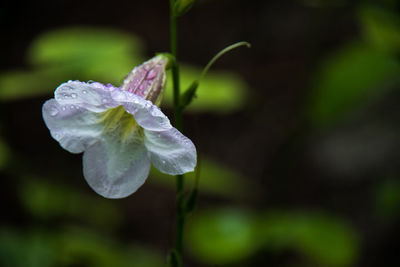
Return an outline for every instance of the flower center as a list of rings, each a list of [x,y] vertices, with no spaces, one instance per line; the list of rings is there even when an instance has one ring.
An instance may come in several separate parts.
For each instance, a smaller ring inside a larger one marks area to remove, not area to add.
[[[143,139],[143,130],[137,123],[132,114],[126,112],[123,106],[118,106],[118,107],[110,109],[102,113],[101,123],[105,124],[104,125],[104,132],[111,135],[116,135],[121,142],[125,142],[129,141],[133,138],[137,139],[138,138]]]

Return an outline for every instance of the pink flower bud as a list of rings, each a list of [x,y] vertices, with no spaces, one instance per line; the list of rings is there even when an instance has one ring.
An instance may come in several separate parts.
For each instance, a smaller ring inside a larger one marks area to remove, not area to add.
[[[166,75],[165,70],[168,62],[168,58],[164,56],[160,55],[145,62],[141,65],[133,69],[127,76],[122,84],[121,89],[132,93],[152,102],[157,105],[161,102],[162,94],[162,90],[164,89],[166,81]]]

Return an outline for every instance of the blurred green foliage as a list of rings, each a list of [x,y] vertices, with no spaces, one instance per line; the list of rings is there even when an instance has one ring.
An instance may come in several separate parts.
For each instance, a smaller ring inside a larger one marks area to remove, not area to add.
[[[53,263],[57,255],[52,252],[51,244],[48,239],[48,238],[36,231],[22,234],[23,233],[18,232],[11,228],[1,227],[0,230],[0,266],[23,267],[27,266],[32,267],[43,267],[54,266]]]
[[[350,116],[354,112],[366,107],[372,102],[377,100],[388,91],[393,89],[400,84],[400,63],[397,55],[400,51],[400,19],[397,14],[387,9],[372,5],[361,5],[358,9],[358,17],[364,33],[364,39],[351,42],[325,59],[315,74],[312,91],[310,95],[309,116],[315,125],[324,126]]]
[[[83,229],[75,227],[68,227],[55,232],[37,229],[26,233],[20,233],[10,228],[2,228],[0,231],[0,266],[21,267],[74,266],[86,266],[107,267],[111,266],[120,267],[159,267],[164,266],[164,262],[163,257],[149,249],[137,246],[118,244],[112,239],[104,235],[99,235],[87,229]]]
[[[391,219],[395,218],[400,215],[400,181],[396,179],[391,178],[383,180],[381,184],[377,187],[375,197],[376,211],[382,218],[387,219]]]
[[[337,217],[303,211],[304,212],[272,212],[259,220],[261,228],[259,232],[263,237],[265,247],[275,250],[288,249],[292,249],[305,256],[317,266],[351,266],[355,261],[358,255],[359,246],[358,244],[357,235],[351,227],[343,221]]]
[[[390,55],[382,51],[376,49],[365,43],[353,43],[346,46],[329,57],[324,63],[315,77],[315,83],[311,97],[310,113],[311,119],[318,125],[324,125],[336,121],[355,110],[367,106],[370,102],[375,100],[389,89],[392,89],[394,83],[400,82],[400,65],[397,59]]]
[[[19,194],[22,206],[32,217],[46,223],[62,219],[57,227],[50,230],[35,224],[32,229],[16,230],[4,224],[0,230],[0,266],[74,266],[144,266],[149,267],[164,266],[164,260],[155,250],[124,243],[110,237],[103,230],[114,231],[123,223],[123,212],[115,203],[101,198],[94,194],[89,196],[65,185],[60,186],[34,177],[23,177]],[[254,212],[230,208],[219,207],[196,212],[189,217],[186,242],[193,256],[206,265],[233,265],[246,266],[246,260],[256,253],[278,253],[289,250],[295,252],[299,257],[298,262],[316,266],[340,267],[351,266],[357,259],[360,250],[357,234],[351,226],[336,216],[305,211],[268,211]],[[325,59],[316,73],[310,98],[309,119],[318,126],[327,125],[351,115],[353,111],[363,108],[400,84],[400,65],[398,57],[400,50],[400,21],[398,15],[387,9],[370,5],[362,5],[356,11],[363,33],[363,39],[351,41]],[[33,43],[27,54],[30,70],[10,70],[0,74],[0,100],[5,101],[51,93],[60,83],[71,79],[92,80],[119,85],[125,75],[135,66],[145,59],[143,45],[139,38],[110,29],[77,27],[56,30],[41,34]],[[231,72],[212,71],[201,81],[196,100],[187,109],[196,112],[229,113],[242,108],[246,101],[247,86],[239,76]],[[250,180],[213,159],[206,158],[201,161],[199,191],[203,194],[217,195],[232,200],[257,196],[257,187],[251,184]],[[376,191],[376,203],[379,214],[391,218],[399,214],[400,207],[400,186],[396,180],[386,180]],[[193,81],[199,78],[200,68],[182,64],[181,69],[182,90],[186,89]],[[152,169],[149,181],[172,187],[176,186],[174,178]],[[0,139],[0,169],[4,168],[10,158],[10,151],[6,142]],[[102,233],[72,226],[62,221],[66,217],[85,222],[93,229],[101,229]],[[347,1],[302,1],[315,6],[343,4]],[[172,103],[171,83],[168,83],[164,104],[169,107]],[[186,176],[187,189],[194,188],[195,172]]]
[[[0,136],[0,170],[6,167],[10,159],[11,155],[11,151],[8,146],[6,142]]]
[[[145,59],[143,46],[140,38],[125,33],[110,29],[79,27],[53,30],[39,35],[33,42],[28,52],[28,61],[31,70],[10,70],[0,74],[0,100],[10,100],[48,94],[55,90],[59,84],[68,80],[95,81],[112,84],[119,86],[125,77],[133,67],[142,63]],[[230,112],[241,108],[247,99],[245,94],[247,87],[244,81],[234,73],[225,71],[210,71],[201,82],[200,88],[197,92],[198,97],[190,106],[188,110],[206,112]],[[194,80],[199,78],[200,68],[183,64],[181,73],[182,89],[188,87]],[[164,105],[172,107],[172,83],[168,83],[168,87],[165,93]]]
[[[186,110],[188,111],[222,113],[228,113],[242,108],[246,101],[248,89],[244,81],[237,75],[231,72],[225,71],[209,71],[206,76],[202,79],[196,92],[196,98],[191,103]],[[183,91],[189,88],[193,81],[199,79],[202,68],[181,64],[180,68],[181,78],[181,87]],[[164,103],[172,107],[173,99],[172,81],[171,83],[167,83],[167,89],[165,93]],[[171,81],[170,76],[167,80]]]
[[[44,33],[36,38],[33,42],[28,52],[28,61],[32,70],[11,70],[0,74],[0,100],[7,100],[15,99],[43,94],[47,94],[53,91],[59,84],[68,80],[95,80],[101,82],[118,84],[122,81],[124,77],[135,65],[140,64],[143,59],[141,55],[143,52],[141,41],[136,37],[113,30],[96,28],[77,27],[73,28],[60,29]]]
[[[386,51],[395,53],[400,51],[400,19],[397,13],[396,13],[391,10],[371,5],[364,5],[359,8],[359,18],[364,32],[364,36],[366,40],[377,48]]]
[[[76,188],[68,187],[66,184],[50,183],[34,177],[28,177],[20,187],[20,198],[27,211],[37,218],[46,219],[62,218],[68,216],[89,222],[91,225],[103,227],[102,229],[112,230],[121,225],[123,220],[122,211],[119,207],[116,202],[109,201],[96,195],[87,195],[78,191]]]
[[[256,251],[258,244],[257,229],[255,227],[255,222],[251,215],[244,211],[232,209],[218,209],[220,210],[197,211],[190,219],[187,229],[187,243],[192,254],[200,261],[208,265],[223,265],[246,259]]]
[[[251,180],[235,171],[230,169],[217,161],[216,160],[202,157],[200,163],[197,167],[200,169],[199,184],[199,191],[203,194],[209,194],[226,197],[227,198],[249,198],[257,196],[257,189],[251,182]],[[147,181],[169,186],[175,189],[175,180],[173,176],[167,175],[160,172],[156,169],[152,167],[149,180]],[[185,183],[187,188],[190,189],[194,187],[195,181],[195,176],[198,169],[195,170],[197,171],[185,174]]]
[[[29,62],[32,66],[43,67],[53,67],[60,64],[66,66],[70,72],[80,73],[84,77],[89,77],[101,79],[103,81],[116,82],[121,78],[121,74],[126,73],[135,65],[141,63],[143,51],[143,46],[139,38],[115,30],[107,29],[78,27],[80,28],[71,28],[61,29],[45,33],[36,38],[29,50]]]
[[[351,266],[357,258],[359,247],[357,236],[353,229],[339,218],[316,213],[305,212],[274,211],[264,212],[260,215],[241,210],[228,208],[211,210],[196,213],[190,220],[188,230],[187,242],[193,255],[199,260],[206,264],[228,265],[237,262],[245,262],[246,258],[261,250],[270,253],[276,253],[283,250],[294,250],[314,266]]]

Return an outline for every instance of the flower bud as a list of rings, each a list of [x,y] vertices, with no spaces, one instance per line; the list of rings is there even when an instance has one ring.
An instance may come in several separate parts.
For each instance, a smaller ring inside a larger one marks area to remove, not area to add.
[[[141,65],[133,69],[127,76],[122,84],[121,89],[132,93],[152,102],[157,105],[161,102],[162,92],[165,86],[166,80],[166,75],[165,70],[168,62],[168,58],[162,55],[159,55],[147,61]]]

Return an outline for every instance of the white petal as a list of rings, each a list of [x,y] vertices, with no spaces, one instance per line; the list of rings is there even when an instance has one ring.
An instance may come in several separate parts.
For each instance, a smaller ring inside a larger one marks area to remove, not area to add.
[[[42,114],[45,122],[50,131],[53,138],[59,142],[62,147],[72,153],[81,153],[89,146],[96,142],[96,141],[102,132],[103,127],[99,122],[101,118],[99,114],[94,113],[76,105],[60,105],[56,100],[52,99],[45,102],[42,109]]]
[[[145,144],[150,154],[150,159],[154,166],[162,172],[168,174],[175,175],[193,171],[196,165],[197,159],[196,150],[194,144],[186,137],[173,127],[169,130],[160,132],[156,132],[145,130]]]
[[[76,81],[70,81],[62,84],[55,90],[55,99],[61,104],[70,104],[79,105],[84,107],[90,110],[99,112],[111,107],[115,107],[119,104],[114,102],[110,94],[114,90],[118,90],[117,88],[110,86],[106,86],[100,83],[87,83]]]
[[[114,90],[116,91],[111,92],[111,95],[114,100],[122,105],[128,113],[132,114],[139,125],[145,129],[153,131],[163,131],[173,128],[167,116],[164,115],[161,110],[150,101],[146,100],[141,97],[126,91]]]
[[[83,171],[85,179],[95,192],[107,198],[123,198],[135,192],[145,181],[149,173],[150,163],[146,149],[143,144],[143,140],[137,139],[132,139],[128,142],[122,142],[114,137],[110,136],[106,137],[87,149],[83,156]]]

